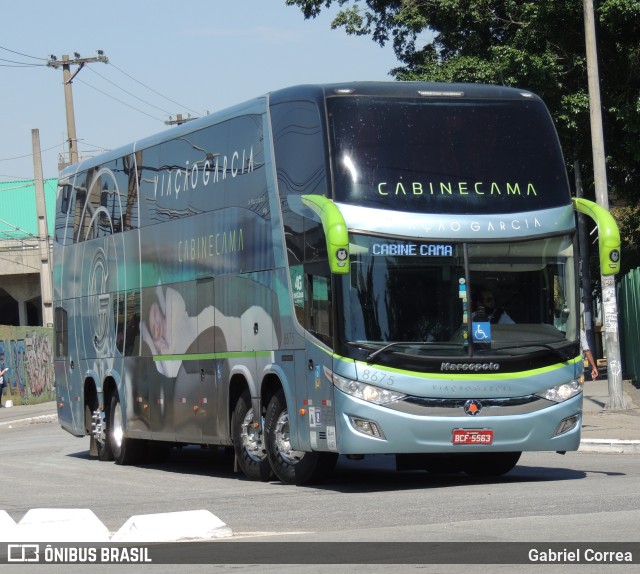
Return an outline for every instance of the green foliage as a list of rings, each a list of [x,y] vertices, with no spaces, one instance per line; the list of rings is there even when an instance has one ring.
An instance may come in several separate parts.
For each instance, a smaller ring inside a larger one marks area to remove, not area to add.
[[[640,206],[636,206],[614,207],[610,210],[619,227],[621,239],[623,257],[621,261],[621,271],[620,276],[624,276],[627,272],[640,266]]]

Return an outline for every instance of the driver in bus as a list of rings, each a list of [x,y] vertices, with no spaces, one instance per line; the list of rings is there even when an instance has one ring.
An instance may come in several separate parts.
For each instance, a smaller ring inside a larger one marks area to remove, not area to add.
[[[479,291],[476,303],[476,314],[481,313],[480,309],[483,307],[487,318],[486,320],[493,324],[515,324],[515,322],[508,314],[503,307],[496,307],[495,297],[492,290],[488,288],[483,288]]]

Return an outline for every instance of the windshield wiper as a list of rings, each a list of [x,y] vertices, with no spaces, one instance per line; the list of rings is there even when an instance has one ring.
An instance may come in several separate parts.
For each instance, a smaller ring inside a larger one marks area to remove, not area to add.
[[[510,345],[502,347],[491,349],[494,351],[500,351],[512,349],[521,349],[525,347],[541,347],[551,351],[553,355],[557,357],[563,362],[568,362],[570,358],[567,354],[560,350],[548,344],[535,342],[536,343],[522,343],[515,345]]]
[[[423,341],[417,341],[413,342],[409,341],[401,342],[403,341],[398,341],[389,343],[378,349],[370,353],[365,359],[369,363],[379,355],[396,346],[419,346],[423,348],[426,347],[440,347],[444,346],[447,348],[457,348],[461,345],[444,342],[432,341],[427,342]],[[347,344],[361,346],[361,344],[351,342]]]

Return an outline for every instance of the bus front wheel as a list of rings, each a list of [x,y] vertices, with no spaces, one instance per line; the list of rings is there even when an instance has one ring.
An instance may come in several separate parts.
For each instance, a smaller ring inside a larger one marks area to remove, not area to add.
[[[272,469],[278,478],[285,484],[301,485],[322,480],[329,474],[335,465],[338,457],[337,453],[296,451],[291,447],[290,434],[289,414],[284,394],[281,389],[273,396],[268,406],[265,421],[265,435],[267,455]]]
[[[232,417],[232,432],[235,455],[238,465],[246,477],[252,480],[267,481],[274,476],[264,446],[264,437],[260,426],[255,424],[249,391],[245,390],[238,399]]]

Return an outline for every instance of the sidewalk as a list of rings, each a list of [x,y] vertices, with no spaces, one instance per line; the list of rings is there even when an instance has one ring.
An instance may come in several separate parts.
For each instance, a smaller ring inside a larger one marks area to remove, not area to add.
[[[580,447],[580,452],[631,453],[640,454],[640,389],[634,387],[628,380],[624,382],[624,394],[629,408],[625,410],[611,411],[604,409],[608,402],[608,382],[604,378],[596,381],[586,381],[584,387],[582,439]],[[41,423],[57,423],[55,400],[47,403],[0,408],[0,434],[4,428]]]
[[[12,426],[35,424],[45,422],[57,422],[56,401],[30,405],[20,405],[0,408],[0,433],[5,427]],[[2,402],[5,403],[4,396]]]
[[[586,381],[584,387],[582,438],[581,442],[580,451],[587,452],[633,453],[640,454],[640,389],[636,388],[630,381],[623,381],[623,389],[628,408],[624,410],[612,411],[605,409],[609,399],[608,382],[605,378],[594,381]]]

